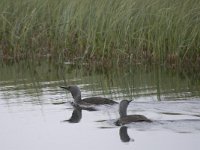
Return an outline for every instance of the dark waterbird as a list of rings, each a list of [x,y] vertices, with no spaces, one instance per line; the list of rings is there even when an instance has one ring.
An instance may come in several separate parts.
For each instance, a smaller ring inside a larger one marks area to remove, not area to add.
[[[82,99],[81,96],[81,92],[78,86],[74,85],[70,85],[72,86],[60,86],[60,87],[69,91],[70,93],[71,91],[71,94],[74,100],[74,103],[80,105],[102,105],[106,104],[111,105],[116,104],[118,103],[114,101],[107,98],[99,97],[91,97]]]
[[[142,115],[127,115],[127,108],[129,104],[132,100],[130,101],[126,100],[122,100],[119,105],[119,110],[120,118],[114,123],[118,126],[126,124],[133,122],[152,122],[151,120],[146,117]]]

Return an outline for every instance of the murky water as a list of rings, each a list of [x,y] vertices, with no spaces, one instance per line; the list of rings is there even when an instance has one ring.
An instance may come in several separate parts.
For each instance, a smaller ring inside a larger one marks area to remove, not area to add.
[[[45,149],[52,150],[57,149],[61,150],[68,149],[100,149],[98,150],[107,149],[131,149],[166,150],[170,149],[193,150],[200,149],[200,93],[199,78],[190,76],[186,73],[175,73],[160,69],[155,68],[151,69],[141,68],[110,70],[111,71],[82,69],[78,67],[53,68],[45,64],[35,66],[31,69],[25,65],[19,66],[4,66],[0,68],[0,145],[0,149],[5,150],[28,150]],[[98,96],[107,97],[119,102],[121,99],[133,99],[128,108],[128,114],[142,114],[154,121],[151,123],[134,123],[121,127],[115,126],[114,122],[119,117],[118,110],[118,105],[110,106],[99,106],[95,108],[99,111],[90,111],[73,108],[70,103],[73,99],[69,93],[58,87],[66,84],[76,84],[81,88],[83,97]],[[70,122],[66,121],[71,118]]]

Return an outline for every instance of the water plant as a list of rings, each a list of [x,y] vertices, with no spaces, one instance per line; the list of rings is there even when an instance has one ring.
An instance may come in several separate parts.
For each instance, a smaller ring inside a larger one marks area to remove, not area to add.
[[[200,1],[192,0],[166,0],[168,1],[160,0],[93,0],[61,0],[57,1],[51,0],[19,0],[15,2],[11,0],[1,0],[0,5],[0,44],[1,58],[16,60],[31,58],[33,59],[41,57],[53,57],[65,60],[75,60],[80,59],[85,61],[98,62],[118,62],[127,63],[132,62],[137,63],[156,62],[162,64],[169,64],[172,66],[178,64],[188,64],[188,66],[200,64],[200,32],[199,28],[200,24]]]

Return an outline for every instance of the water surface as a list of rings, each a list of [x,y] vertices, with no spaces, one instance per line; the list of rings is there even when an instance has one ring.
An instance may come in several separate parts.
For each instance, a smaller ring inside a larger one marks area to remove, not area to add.
[[[75,66],[54,67],[50,66],[46,63],[29,66],[25,64],[14,66],[1,66],[0,70],[1,74],[0,79],[0,149],[6,150],[47,149],[51,150],[58,149],[84,149],[82,150],[91,149],[133,149],[166,150],[170,149],[193,150],[200,148],[200,102],[199,81],[198,74],[194,77],[187,73],[173,72],[164,69],[139,67],[135,68],[106,70],[82,68]],[[142,114],[153,120],[153,123],[134,123],[121,127],[115,126],[114,122],[119,117],[118,110],[118,105],[112,106],[105,106],[95,107],[99,111],[76,110],[68,103],[73,100],[70,94],[59,87],[59,85],[76,84],[81,88],[83,97],[96,96],[101,96],[110,98],[118,102],[123,99],[133,99],[128,108],[128,114]],[[73,111],[79,114],[72,123],[65,121],[71,118]]]

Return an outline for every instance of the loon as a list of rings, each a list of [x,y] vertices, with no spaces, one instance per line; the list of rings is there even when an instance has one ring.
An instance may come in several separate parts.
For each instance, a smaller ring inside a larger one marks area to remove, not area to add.
[[[151,120],[146,117],[142,115],[127,115],[127,108],[129,104],[132,100],[128,101],[129,100],[122,100],[119,105],[119,110],[120,118],[114,123],[118,126],[126,124],[133,122],[152,122]]]
[[[74,85],[69,85],[71,86],[60,86],[60,87],[69,91],[70,93],[71,91],[71,94],[74,100],[74,103],[80,105],[102,105],[107,104],[111,105],[116,104],[118,103],[114,101],[107,98],[97,97],[91,97],[82,99],[81,96],[81,92],[78,86]]]

